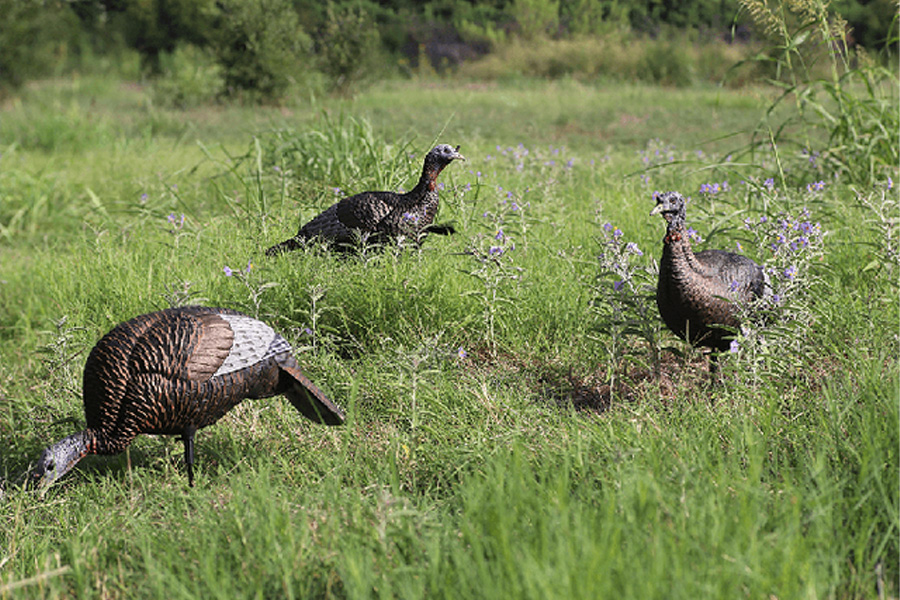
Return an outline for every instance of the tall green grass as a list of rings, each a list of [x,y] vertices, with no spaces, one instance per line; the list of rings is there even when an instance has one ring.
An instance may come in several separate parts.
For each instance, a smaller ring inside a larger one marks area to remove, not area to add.
[[[747,137],[713,141],[703,117],[733,131],[750,131],[767,99],[742,92],[521,82],[482,90],[463,84],[380,86],[323,114],[316,106],[249,113],[238,107],[196,113],[192,129],[146,127],[157,120],[186,123],[186,114],[143,108],[142,97],[93,117],[107,125],[102,137],[88,131],[58,144],[28,144],[29,126],[53,128],[41,89],[2,118],[7,143],[0,166],[0,474],[11,483],[47,444],[83,426],[79,376],[88,350],[113,324],[151,310],[193,302],[237,308],[269,321],[291,341],[310,378],[348,409],[346,427],[328,430],[306,423],[282,398],[246,403],[197,436],[196,488],[187,489],[179,441],[142,435],[122,456],[88,458],[43,498],[6,483],[0,510],[0,597],[439,597],[456,598],[735,597],[890,597],[898,594],[898,345],[892,188],[831,182],[820,192],[778,184],[768,205],[753,190],[776,173],[772,156],[749,165],[726,159]],[[649,217],[654,189],[677,189],[693,197],[688,219],[712,247],[732,249],[737,238],[758,261],[767,258],[742,232],[743,218],[807,206],[827,233],[814,287],[814,324],[796,333],[803,348],[789,369],[780,369],[776,347],[753,379],[741,377],[742,361],[726,361],[720,382],[708,381],[704,360],[663,330],[658,379],[651,376],[641,338],[629,338],[613,353],[595,310],[603,223],[610,221],[641,248],[647,266],[658,256],[664,224]],[[469,160],[444,170],[440,220],[455,221],[459,234],[427,240],[421,251],[399,248],[344,259],[313,250],[267,260],[262,252],[344,192],[413,186],[433,140],[459,143]],[[732,191],[701,195],[700,185],[728,178]],[[628,394],[609,394],[610,373],[628,386]],[[75,92],[70,103],[81,111],[88,102]]]

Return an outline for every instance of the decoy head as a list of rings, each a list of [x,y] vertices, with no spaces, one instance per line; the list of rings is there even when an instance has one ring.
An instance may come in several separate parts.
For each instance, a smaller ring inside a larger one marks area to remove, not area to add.
[[[649,214],[651,215],[662,214],[663,218],[670,223],[678,216],[681,216],[683,221],[686,211],[685,206],[685,199],[680,193],[673,191],[655,193],[656,205]]]
[[[459,146],[453,147],[447,144],[439,144],[430,151],[426,157],[426,162],[435,162],[443,166],[447,165],[455,159],[466,161],[465,157],[459,153]]]
[[[84,432],[80,432],[62,440],[45,449],[42,453],[37,463],[28,474],[26,485],[42,491],[71,470],[77,462],[87,454]]]

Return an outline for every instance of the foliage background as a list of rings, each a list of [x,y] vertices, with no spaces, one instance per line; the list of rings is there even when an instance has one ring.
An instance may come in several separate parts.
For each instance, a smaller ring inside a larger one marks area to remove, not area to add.
[[[196,67],[173,65],[170,56],[182,61],[198,53],[178,50],[191,45],[215,60],[220,76],[203,80],[202,99],[236,97],[246,101],[280,102],[290,95],[335,91],[348,94],[382,77],[454,71],[489,54],[501,57],[493,67],[469,69],[467,76],[496,78],[520,75],[596,77],[686,85],[694,81],[721,81],[730,65],[759,51],[765,38],[740,0],[692,0],[684,2],[597,0],[514,0],[429,2],[350,0],[248,0],[240,2],[205,0],[0,0],[0,12],[10,16],[0,24],[0,92],[13,90],[27,80],[61,72],[130,69],[129,77],[167,78],[159,99],[179,106],[198,96],[196,88],[182,92],[177,73]],[[832,8],[845,19],[851,33],[846,43],[895,57],[896,7],[890,0],[836,0]],[[805,3],[796,1],[787,8],[795,14]],[[764,70],[751,73],[754,78],[773,75]],[[746,74],[730,78],[738,85],[746,80]],[[692,51],[672,52],[674,46]],[[133,52],[140,62],[126,57]]]
[[[900,370],[898,102],[895,38],[861,47],[824,2],[686,4],[552,1],[408,3],[69,2],[0,0],[18,18],[0,22],[5,93],[0,111],[0,598],[421,597],[473,598],[722,597],[889,598],[900,591]],[[114,324],[149,310],[190,303],[226,305],[263,318],[287,337],[309,376],[348,409],[347,426],[329,430],[306,423],[280,398],[242,404],[197,437],[197,487],[187,489],[180,445],[168,436],[141,436],[121,456],[88,458],[42,497],[15,482],[45,445],[83,426],[79,376],[87,351]],[[770,320],[752,321],[712,380],[705,357],[662,328],[652,295],[663,225],[648,216],[654,190],[678,189],[687,195],[696,248],[738,249],[767,267],[784,299]],[[312,250],[270,260],[262,252],[346,192],[409,187],[420,172],[422,155],[437,141],[459,144],[468,158],[441,173],[441,219],[455,222],[457,235],[346,259]],[[858,4],[866,19],[881,4]],[[378,28],[358,29],[367,14]]]

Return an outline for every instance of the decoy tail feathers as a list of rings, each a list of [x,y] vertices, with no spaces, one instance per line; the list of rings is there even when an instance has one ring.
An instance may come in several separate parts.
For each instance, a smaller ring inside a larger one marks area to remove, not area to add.
[[[295,359],[291,358],[282,362],[280,366],[284,381],[282,393],[301,414],[315,422],[333,426],[343,424],[345,417],[343,410],[334,403],[302,373]]]

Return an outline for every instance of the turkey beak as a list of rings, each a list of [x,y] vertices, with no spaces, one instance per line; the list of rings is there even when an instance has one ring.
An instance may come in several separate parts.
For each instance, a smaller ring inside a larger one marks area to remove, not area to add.
[[[458,145],[455,149],[453,158],[456,159],[463,160],[461,161],[466,161],[466,159],[463,155],[459,153],[459,150],[460,146]]]
[[[650,215],[652,216],[660,213],[664,210],[662,204],[656,204],[656,206],[651,210]]]

